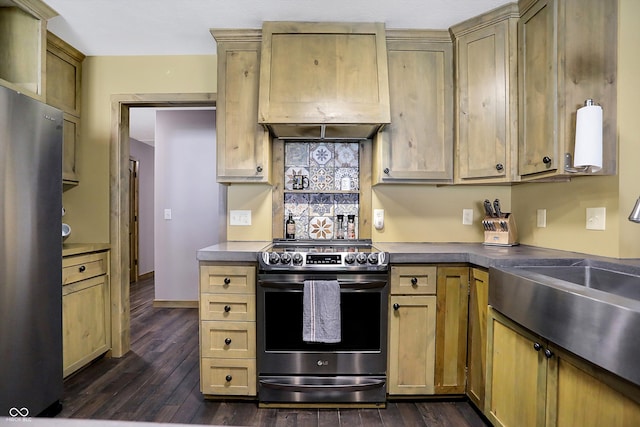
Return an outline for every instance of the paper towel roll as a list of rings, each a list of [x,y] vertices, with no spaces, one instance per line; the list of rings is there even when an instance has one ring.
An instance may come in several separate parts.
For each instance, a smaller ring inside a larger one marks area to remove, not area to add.
[[[587,105],[577,110],[574,162],[574,167],[582,167],[591,166],[591,172],[599,172],[602,168],[602,147],[603,133],[602,129],[603,121],[602,107],[598,105]]]

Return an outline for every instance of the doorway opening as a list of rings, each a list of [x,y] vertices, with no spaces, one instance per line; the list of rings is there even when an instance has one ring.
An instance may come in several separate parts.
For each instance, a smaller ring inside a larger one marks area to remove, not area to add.
[[[110,226],[111,260],[110,273],[111,287],[111,319],[112,353],[113,357],[120,357],[129,351],[130,345],[129,269],[130,263],[129,247],[130,243],[129,227],[130,211],[129,165],[130,157],[129,129],[130,121],[129,110],[133,107],[216,107],[216,95],[211,93],[194,93],[192,94],[135,94],[113,95],[111,99],[111,108],[112,114],[111,125],[110,164]]]

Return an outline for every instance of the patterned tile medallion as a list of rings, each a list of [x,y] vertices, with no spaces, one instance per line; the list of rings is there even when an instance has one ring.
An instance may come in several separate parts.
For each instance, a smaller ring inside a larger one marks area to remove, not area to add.
[[[309,237],[312,239],[329,239],[333,238],[334,228],[332,219],[328,217],[312,217],[309,222]]]
[[[359,164],[359,143],[335,143],[335,168],[344,167],[351,167],[358,168]]]
[[[310,194],[285,193],[285,219],[287,218],[289,213],[292,213],[294,217],[299,217],[309,214],[309,202]]]
[[[334,167],[334,143],[310,143],[310,166],[323,167]]]
[[[301,175],[309,177],[309,170],[303,167],[299,167],[289,167],[285,172],[285,190],[293,190],[293,175]]]
[[[309,165],[309,143],[301,142],[290,142],[285,144],[285,165],[288,166],[299,167],[303,166],[308,167]]]
[[[311,194],[309,201],[309,215],[313,217],[314,216],[324,216],[333,217],[334,213],[334,195],[330,194]]]
[[[334,186],[335,190],[348,190],[355,191],[359,190],[359,172],[358,168],[348,167],[343,168],[336,168],[334,174]],[[345,178],[348,182],[348,186],[345,188]]]
[[[334,186],[333,187],[334,178],[333,173],[333,169],[321,167],[310,167],[310,190],[321,191],[333,190]]]

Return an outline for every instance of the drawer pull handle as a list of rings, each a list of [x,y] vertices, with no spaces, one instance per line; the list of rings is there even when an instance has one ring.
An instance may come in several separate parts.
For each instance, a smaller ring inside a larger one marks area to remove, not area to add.
[[[225,342],[226,345],[230,345],[232,341],[230,338],[226,338],[224,342]]]
[[[418,282],[418,279],[415,277],[414,276],[411,280],[412,287],[413,286],[417,286]]]
[[[223,281],[225,285],[229,285],[231,281],[232,280],[228,277],[225,277]]]
[[[231,375],[227,375],[225,378],[225,379],[227,382],[231,382],[232,381],[232,377]]]
[[[400,306],[398,303],[394,303],[393,305],[393,309],[396,311],[399,310]]]
[[[78,270],[79,270],[80,274],[81,273],[85,272],[86,268],[87,267],[83,265],[81,266],[80,266]]]
[[[224,310],[224,311],[228,313],[229,311],[230,313],[231,307],[229,305],[225,305]]]

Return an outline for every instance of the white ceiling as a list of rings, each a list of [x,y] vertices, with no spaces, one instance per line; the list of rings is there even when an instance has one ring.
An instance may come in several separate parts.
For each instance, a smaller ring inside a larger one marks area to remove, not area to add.
[[[384,22],[387,28],[446,29],[453,25],[509,2],[507,0],[290,0],[51,0],[43,0],[60,14],[48,21],[48,28],[55,34],[88,56],[215,54],[216,50],[215,42],[209,32],[210,28],[261,28],[263,21],[334,21],[357,22]]]
[[[215,41],[209,32],[210,28],[261,28],[263,21],[288,21],[384,22],[387,28],[447,29],[453,25],[510,2],[507,0],[282,0],[43,0],[59,14],[47,22],[49,30],[88,56],[151,55],[212,55],[216,53]],[[130,137],[152,145],[155,138],[155,109],[131,108]]]

